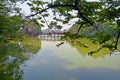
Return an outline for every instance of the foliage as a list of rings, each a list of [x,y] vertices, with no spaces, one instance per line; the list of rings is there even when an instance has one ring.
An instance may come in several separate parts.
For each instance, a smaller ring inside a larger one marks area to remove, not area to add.
[[[0,42],[4,42],[4,41],[8,42],[10,40],[16,40],[20,37],[22,37],[22,34],[18,31],[20,30],[20,26],[24,21],[20,13],[20,11],[21,9],[16,6],[16,2],[20,1],[21,3],[21,0],[1,0],[0,3]]]
[[[114,20],[115,22],[115,18],[118,18],[120,16],[119,11],[120,9],[119,8],[120,4],[119,6],[120,1],[119,0],[116,4],[114,1],[110,0],[105,1],[103,0],[98,1],[100,2],[95,1],[89,2],[85,0],[80,0],[82,1],[76,0],[55,0],[53,3],[51,0],[52,3],[41,1],[36,0],[35,2],[34,0],[31,2],[27,4],[34,9],[31,9],[36,13],[31,15],[31,16],[35,16],[41,14],[46,14],[46,11],[48,11],[48,9],[51,9],[53,13],[53,15],[54,15],[64,16],[64,19],[60,17],[57,17],[55,16],[54,19],[55,20],[58,22],[59,21],[64,23],[68,23],[71,20],[77,18],[81,19],[76,22],[83,22],[83,21],[91,26],[95,26],[95,23],[98,22],[103,22],[108,20],[111,21],[112,24]],[[36,8],[39,8],[39,10],[37,9],[36,11]]]
[[[12,39],[12,40],[15,39],[13,40],[17,39],[17,38],[22,36],[22,34],[20,34],[19,29],[20,24],[24,22],[23,21],[20,16],[18,16],[6,17],[1,15],[0,18],[0,29],[1,27],[0,34],[0,41],[8,41]]]
[[[25,41],[21,42],[21,45],[18,45],[18,42],[11,41],[11,42],[6,44],[0,43],[0,79],[2,80],[6,79],[4,80],[22,80],[24,72],[23,71],[21,68],[21,65],[25,65],[25,63],[24,62],[30,58],[33,54],[37,53],[41,46],[40,41],[38,39],[32,38],[30,39],[26,39]]]
[[[41,28],[42,24],[41,26],[38,21],[35,19],[33,19],[29,21],[27,20],[24,22],[28,24],[22,26],[22,29],[21,31],[23,34],[27,34],[25,33],[29,34],[28,33],[27,30],[31,29],[32,30],[32,34],[40,34],[41,32]]]
[[[49,28],[55,28],[55,27],[60,29],[63,27],[59,24],[68,24],[66,23],[74,24],[78,26],[79,27],[75,28],[79,30],[75,33],[79,33],[80,29],[81,31],[81,33],[80,34],[85,37],[88,37],[100,43],[101,44],[103,44],[110,40],[116,39],[115,40],[113,44],[114,44],[114,49],[117,49],[118,41],[119,36],[120,38],[120,32],[119,28],[120,24],[119,25],[120,11],[120,1],[118,0],[116,2],[113,0],[108,0],[90,1],[90,2],[86,0],[51,0],[51,2],[47,2],[40,0],[29,0],[27,4],[29,5],[32,13],[34,13],[28,16],[27,17],[27,18],[32,19],[32,18],[40,21],[40,25],[44,25],[42,24],[45,23],[47,24]],[[9,25],[11,24],[11,22],[10,18],[13,17],[9,14],[13,14],[14,11],[16,16],[20,14],[20,8],[18,8],[15,3],[21,0],[12,0],[6,1],[8,0],[3,0],[1,1],[0,2],[1,6],[0,7],[1,22],[0,26],[2,34],[0,36],[0,40],[7,41],[6,37],[10,36],[11,40],[12,38],[13,40],[16,35],[12,33],[20,33],[15,31],[17,31],[20,29],[16,27],[16,21],[18,21],[17,24],[19,24],[19,20],[13,21],[12,24],[14,24],[14,28],[13,25]],[[49,18],[49,16],[55,16],[53,17],[47,23],[47,18]],[[9,33],[7,33],[11,35],[7,35],[6,32],[8,32],[8,28],[9,29],[14,32]],[[107,26],[101,28],[97,23],[98,23],[103,26],[103,24],[104,24]],[[71,20],[75,20],[74,23],[69,21],[73,21]],[[12,26],[13,27],[8,27],[8,25]],[[108,25],[105,24],[106,22],[110,22],[106,24]],[[2,19],[5,18],[4,20]],[[86,34],[84,33],[87,32]],[[95,38],[96,38],[95,40],[94,39]],[[3,27],[4,26],[6,27]],[[109,27],[110,26],[112,27]],[[117,26],[119,27],[116,27]],[[90,34],[92,35],[89,35]]]
[[[71,28],[69,28],[69,32],[75,34],[77,34],[77,32],[79,28],[79,24],[73,24]]]
[[[2,46],[0,46],[1,47],[0,50],[0,64],[1,62],[0,67],[0,73],[1,77],[0,75],[1,80],[5,80],[3,79],[8,80],[21,80],[24,73],[23,74],[23,70],[21,70],[20,65],[24,64],[24,61],[28,59],[27,55],[26,57],[22,52],[19,52],[19,48],[18,45],[14,44],[6,44],[5,46],[5,44]]]
[[[100,58],[98,57],[103,58],[104,58],[106,54],[107,55],[111,53],[111,48],[110,50],[111,45],[108,44],[111,44],[111,41],[107,42],[105,46],[103,43],[103,45],[98,43],[94,44],[88,39],[86,38],[77,38],[73,40],[71,40],[68,36],[67,41],[70,45],[78,50],[80,54],[84,57],[88,55],[90,55],[94,58]],[[108,47],[109,45],[109,49]]]
[[[28,38],[26,39],[20,43],[22,44],[25,49],[26,47],[27,52],[34,54],[36,54],[37,53],[40,48],[41,50],[41,43],[39,39],[35,38]]]

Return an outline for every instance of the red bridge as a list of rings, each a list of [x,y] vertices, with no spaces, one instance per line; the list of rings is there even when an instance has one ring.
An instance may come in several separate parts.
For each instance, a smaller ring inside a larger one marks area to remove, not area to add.
[[[52,33],[42,33],[38,35],[63,35],[65,33],[63,32],[54,32]]]
[[[55,32],[51,33],[42,33],[38,35],[38,38],[42,40],[53,40],[51,41],[56,40],[60,40],[63,35],[64,37],[64,32]]]

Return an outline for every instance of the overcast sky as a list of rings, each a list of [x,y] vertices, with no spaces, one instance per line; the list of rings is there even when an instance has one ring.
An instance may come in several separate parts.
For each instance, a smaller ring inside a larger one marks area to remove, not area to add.
[[[30,15],[30,9],[28,5],[26,3],[28,2],[22,4],[18,3],[18,4],[22,9],[22,11],[21,12],[26,16]],[[68,29],[70,25],[65,25],[64,29]],[[89,1],[100,1],[98,0],[86,0]],[[49,2],[52,0],[45,0],[43,1]],[[42,29],[44,29],[48,28],[46,27],[44,28]],[[53,1],[54,1],[55,0],[53,0]],[[50,20],[50,19],[49,18],[49,20]]]
[[[21,4],[19,2],[18,6],[19,4],[22,9],[22,13],[26,14],[24,15],[29,15],[30,13],[30,9],[28,5],[25,4],[27,3]],[[51,0],[50,0],[44,0],[42,1],[51,2]],[[89,1],[100,1],[98,0],[86,0]],[[54,1],[55,0],[53,0],[53,1]]]

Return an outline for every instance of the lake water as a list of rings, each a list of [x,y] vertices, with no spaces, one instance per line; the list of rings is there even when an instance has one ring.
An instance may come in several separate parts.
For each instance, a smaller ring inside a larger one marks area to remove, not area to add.
[[[70,46],[70,44],[65,41],[63,45],[57,46],[55,46],[62,42],[60,41],[41,41],[41,48],[37,53],[30,56],[28,60],[25,61],[24,65],[21,65],[21,69],[23,70],[23,80],[120,80],[120,56],[119,54],[115,54],[109,55],[111,54],[105,54],[105,56],[103,52],[103,55],[99,57],[95,57],[88,55],[84,55],[75,47]]]

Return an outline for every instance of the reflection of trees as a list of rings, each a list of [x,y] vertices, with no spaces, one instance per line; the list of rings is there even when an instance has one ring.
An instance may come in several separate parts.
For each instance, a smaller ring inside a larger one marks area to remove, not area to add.
[[[94,44],[90,41],[88,39],[82,38],[84,39],[75,39],[71,41],[71,39],[67,39],[68,43],[73,47],[74,47],[78,50],[81,55],[85,57],[86,55],[90,55],[95,58],[101,57],[104,58],[106,54],[107,55],[110,54],[110,50],[108,48],[104,48],[100,49],[100,45],[96,44],[98,43]]]
[[[26,49],[28,53],[32,53],[33,54],[39,52],[37,51],[41,48],[40,44],[41,46],[40,40],[36,38],[29,38],[22,42],[23,45]]]
[[[22,77],[24,73],[20,66],[23,64],[24,64],[25,61],[29,59],[29,54],[28,56],[24,54],[27,52],[29,52],[25,50],[20,50],[18,45],[16,44],[7,44],[3,46],[0,46],[1,47],[0,50],[0,80],[22,80]],[[36,48],[39,49],[37,51],[40,49],[40,47]],[[32,52],[36,52],[36,51],[34,51]],[[32,47],[34,47],[33,45]],[[30,52],[30,50],[28,51]]]
[[[0,48],[0,76],[1,80],[21,80],[22,78],[23,72],[20,68],[20,65],[24,63],[24,61],[28,59],[29,58],[25,57],[23,53],[18,53],[18,46],[17,45],[13,45],[9,44],[10,45],[2,46],[2,48]]]

